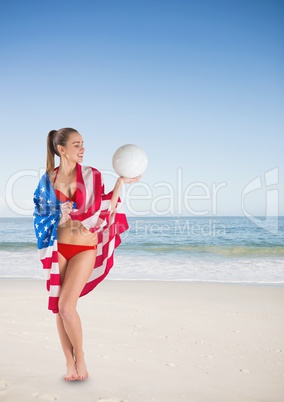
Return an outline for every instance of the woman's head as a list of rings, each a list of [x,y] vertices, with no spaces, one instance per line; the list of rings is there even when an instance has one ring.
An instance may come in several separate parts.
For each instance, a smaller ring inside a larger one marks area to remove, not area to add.
[[[83,141],[81,136],[78,131],[72,128],[62,128],[58,130],[52,130],[48,133],[47,140],[47,158],[46,169],[48,173],[54,170],[54,160],[55,154],[61,158],[63,156],[69,157],[70,155],[75,157],[77,155],[76,152],[78,153],[78,148],[80,148],[80,153],[83,148]],[[77,162],[80,162],[80,160],[73,159]]]

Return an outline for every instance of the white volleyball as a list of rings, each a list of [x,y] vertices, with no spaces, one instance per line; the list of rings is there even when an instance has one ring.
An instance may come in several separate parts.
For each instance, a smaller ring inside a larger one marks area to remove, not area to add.
[[[145,153],[143,149],[142,149],[136,145],[132,144],[126,144],[117,149],[112,158],[112,165],[114,170],[118,175],[122,177],[133,178],[139,176],[143,174],[147,166],[148,161]]]

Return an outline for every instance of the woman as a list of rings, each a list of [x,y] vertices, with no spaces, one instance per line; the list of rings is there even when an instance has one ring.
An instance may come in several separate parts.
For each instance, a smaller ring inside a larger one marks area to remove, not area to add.
[[[34,196],[35,209],[34,218],[34,224],[41,261],[47,272],[47,288],[49,292],[49,309],[56,313],[57,327],[62,347],[66,360],[67,371],[65,377],[65,381],[86,380],[88,374],[84,358],[82,330],[80,318],[76,310],[78,298],[88,293],[106,276],[113,264],[113,252],[120,242],[120,234],[128,228],[126,217],[120,210],[120,203],[119,194],[123,183],[130,183],[138,181],[140,177],[133,179],[119,177],[111,193],[105,195],[100,172],[92,167],[86,167],[79,165],[83,160],[84,152],[83,139],[79,132],[71,128],[63,128],[58,131],[54,130],[50,131],[47,138],[47,166],[46,173],[42,176]],[[60,156],[60,166],[54,169],[54,155]]]

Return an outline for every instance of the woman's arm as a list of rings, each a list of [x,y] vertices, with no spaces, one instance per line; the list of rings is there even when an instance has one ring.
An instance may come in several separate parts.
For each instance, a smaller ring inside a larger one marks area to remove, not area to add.
[[[119,177],[114,187],[112,197],[110,203],[110,210],[111,214],[113,214],[115,210],[118,200],[122,186],[125,183],[133,183],[138,181],[141,177],[142,176],[140,176],[133,178],[129,178]]]

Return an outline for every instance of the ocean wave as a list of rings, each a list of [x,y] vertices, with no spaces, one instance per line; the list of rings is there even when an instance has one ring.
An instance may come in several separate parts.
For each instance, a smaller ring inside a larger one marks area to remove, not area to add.
[[[3,251],[9,251],[13,252],[29,250],[33,250],[37,249],[37,244],[34,242],[1,242],[0,245],[0,252]]]
[[[160,244],[148,242],[142,242],[140,243],[131,243],[133,244],[122,243],[120,249],[123,254],[141,254],[158,255],[165,254],[186,255],[187,257],[194,256],[208,256],[232,257],[230,258],[239,257],[284,257],[284,247],[280,246],[256,246],[232,245],[228,246],[222,245],[217,246],[213,245],[179,244],[162,243]],[[0,242],[0,251],[13,252],[33,251],[37,249],[37,244],[34,242]]]
[[[231,246],[187,245],[163,244],[141,243],[140,244],[126,245],[122,245],[121,248],[124,252],[135,252],[137,253],[142,252],[152,254],[159,253],[168,254],[180,254],[184,253],[188,255],[192,254],[217,255],[227,257],[266,257],[284,257],[284,247],[278,246],[261,246],[257,247],[247,246]]]

